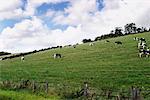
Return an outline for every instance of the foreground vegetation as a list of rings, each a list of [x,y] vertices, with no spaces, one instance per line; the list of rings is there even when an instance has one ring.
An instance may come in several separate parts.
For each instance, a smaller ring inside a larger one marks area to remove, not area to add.
[[[24,91],[24,92],[9,91],[7,90],[0,90],[0,100],[59,100],[59,98],[55,96],[56,97],[48,97],[46,98],[42,96],[38,96],[34,94],[30,94]]]
[[[90,87],[94,88],[98,90],[103,88],[116,90],[122,88],[129,88],[132,86],[137,86],[145,89],[150,88],[149,83],[150,85],[150,58],[139,58],[138,56],[137,41],[132,40],[135,37],[144,37],[146,40],[150,48],[150,34],[148,31],[147,33],[143,33],[108,39],[111,42],[106,42],[106,40],[99,41],[95,42],[95,46],[89,46],[87,42],[87,44],[78,45],[76,48],[70,47],[66,47],[61,49],[59,48],[51,50],[40,52],[33,54],[25,56],[25,61],[23,62],[20,61],[20,58],[16,58],[2,61],[0,61],[0,81],[10,80],[14,81],[18,81],[23,79],[26,80],[44,81],[48,81],[52,88],[53,92],[60,93],[67,91],[71,91],[78,90],[85,81],[89,83]],[[53,59],[52,55],[55,53],[59,53],[64,56],[60,59]],[[124,44],[118,45],[113,42],[120,41]],[[1,91],[4,92],[6,93],[6,91]]]

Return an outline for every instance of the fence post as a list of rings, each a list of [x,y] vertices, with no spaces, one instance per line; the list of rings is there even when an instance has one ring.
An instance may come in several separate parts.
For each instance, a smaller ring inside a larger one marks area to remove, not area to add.
[[[32,91],[35,92],[36,88],[35,81],[33,81],[32,86]]]
[[[138,88],[134,88],[132,85],[131,94],[131,99],[134,100],[140,100],[140,90]]]
[[[83,92],[84,96],[88,96],[88,86],[87,82],[84,82],[84,91]]]
[[[116,100],[121,100],[121,98],[120,93],[116,96]]]
[[[46,81],[45,88],[45,92],[48,93],[48,81]]]
[[[107,93],[107,98],[109,99],[111,97],[111,93],[112,93],[110,89]]]

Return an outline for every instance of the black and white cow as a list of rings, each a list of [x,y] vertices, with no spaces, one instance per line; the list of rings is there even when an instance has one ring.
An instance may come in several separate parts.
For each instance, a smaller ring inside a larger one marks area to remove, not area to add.
[[[143,56],[149,57],[150,55],[150,50],[148,49],[146,50],[143,49],[139,50],[139,57],[141,58]]]
[[[114,43],[119,44],[123,45],[122,44],[122,42],[121,41],[117,41]]]
[[[21,61],[24,61],[25,58],[23,57],[25,56],[21,56]]]
[[[54,53],[56,54],[53,55],[54,59],[57,58],[61,58],[62,57],[61,54]]]

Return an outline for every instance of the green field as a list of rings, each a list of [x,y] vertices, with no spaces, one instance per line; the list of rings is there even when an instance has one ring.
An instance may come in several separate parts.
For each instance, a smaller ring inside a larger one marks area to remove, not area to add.
[[[4,90],[0,90],[0,100],[59,100],[59,98],[57,97],[51,97],[45,98],[41,96],[36,96],[38,95],[31,94],[24,92],[20,92],[10,91]]]
[[[132,40],[135,37],[144,37],[146,40],[149,47],[150,47],[150,33],[145,33],[137,34],[108,39],[110,42],[108,43],[104,40],[96,42],[94,46],[91,46],[87,43],[79,45],[75,48],[71,47],[65,47],[61,49],[60,48],[41,52],[25,56],[25,62],[20,61],[20,58],[16,58],[3,61],[0,61],[0,81],[9,80],[17,81],[22,79],[26,79],[39,81],[43,81],[48,80],[52,87],[56,88],[64,85],[68,86],[72,88],[77,88],[82,85],[85,81],[89,83],[91,87],[97,89],[106,88],[119,89],[123,87],[129,88],[133,85],[146,88],[150,85],[150,58],[143,57],[145,58],[139,58],[138,56],[137,41]],[[55,53],[59,53],[64,56],[60,59],[53,59],[52,55]],[[114,43],[116,41],[122,41],[123,45],[118,45]]]

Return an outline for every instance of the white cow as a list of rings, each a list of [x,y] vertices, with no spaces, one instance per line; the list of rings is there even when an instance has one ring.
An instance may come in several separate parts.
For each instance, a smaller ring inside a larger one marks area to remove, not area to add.
[[[142,42],[142,46],[144,50],[146,47],[146,43],[144,42]]]
[[[142,55],[144,55],[144,50],[142,48],[139,52],[139,56],[141,59]]]
[[[61,54],[56,54],[56,53],[53,55],[54,59],[57,58],[61,58],[62,57]]]
[[[24,61],[24,56],[22,56],[21,59],[21,61]]]
[[[93,43],[89,43],[89,46],[93,46],[95,44]]]
[[[146,53],[146,57],[149,57],[150,55],[150,49],[148,48],[147,47]]]

